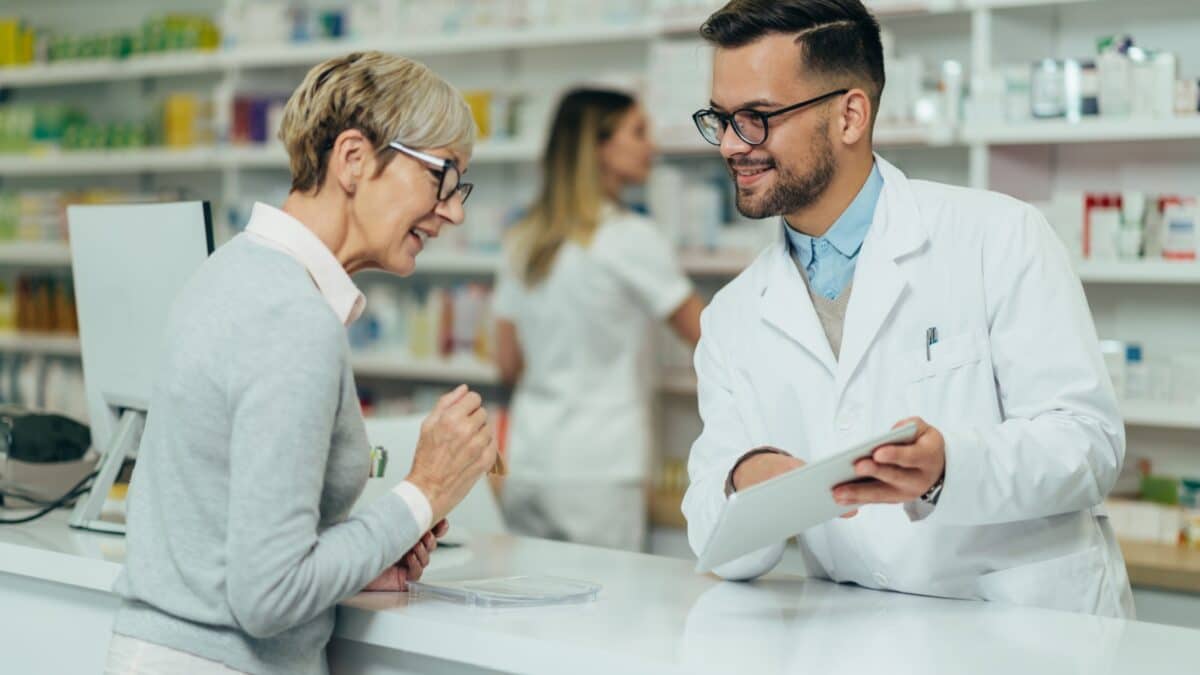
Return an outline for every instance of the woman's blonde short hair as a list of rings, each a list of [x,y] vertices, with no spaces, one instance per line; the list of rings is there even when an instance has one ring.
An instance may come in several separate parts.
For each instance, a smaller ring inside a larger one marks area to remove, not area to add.
[[[459,92],[420,62],[369,50],[331,59],[312,68],[285,105],[279,136],[289,155],[293,191],[307,192],[322,187],[327,172],[329,152],[339,134],[349,129],[359,130],[374,145],[381,172],[397,153],[387,145],[394,140],[412,147],[426,149],[448,147],[467,156],[472,152],[476,129],[470,110]]]

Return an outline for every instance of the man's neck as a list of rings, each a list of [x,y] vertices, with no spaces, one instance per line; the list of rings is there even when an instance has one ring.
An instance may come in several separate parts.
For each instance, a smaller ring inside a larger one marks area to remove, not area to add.
[[[874,156],[869,154],[865,160],[854,160],[837,173],[821,197],[812,205],[784,216],[787,226],[798,232],[815,238],[824,236],[860,193],[869,178],[874,166]]]

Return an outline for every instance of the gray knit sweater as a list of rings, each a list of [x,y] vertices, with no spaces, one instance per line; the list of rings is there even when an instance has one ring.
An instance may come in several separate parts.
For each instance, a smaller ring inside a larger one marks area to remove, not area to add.
[[[114,632],[198,655],[249,673],[326,674],[325,649],[333,628],[335,604],[359,591],[418,541],[417,523],[404,500],[391,492],[363,511],[347,516],[368,478],[369,452],[352,372],[345,329],[299,262],[240,236],[210,257],[174,304],[167,328],[167,348],[152,398],[130,492],[126,566],[114,588],[123,598]]]

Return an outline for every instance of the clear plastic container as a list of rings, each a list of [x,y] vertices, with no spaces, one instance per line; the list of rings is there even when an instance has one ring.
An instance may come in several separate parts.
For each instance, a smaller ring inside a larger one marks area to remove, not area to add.
[[[514,576],[510,577],[444,582],[410,582],[408,586],[410,595],[417,597],[427,596],[469,606],[494,608],[503,607],[529,607],[588,603],[596,599],[602,587],[598,584],[580,580],[548,576]]]

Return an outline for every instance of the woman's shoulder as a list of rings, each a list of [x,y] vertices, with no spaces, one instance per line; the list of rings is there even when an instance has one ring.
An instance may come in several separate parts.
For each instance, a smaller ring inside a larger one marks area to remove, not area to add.
[[[314,330],[324,323],[340,325],[302,265],[286,254],[255,243],[244,236],[237,236],[217,250],[202,267],[181,299],[194,307],[193,311],[217,312],[240,324],[255,324],[265,321],[276,323],[297,322]]]
[[[661,226],[649,216],[625,207],[609,205],[602,211],[600,223],[593,241],[598,245],[618,246],[623,249],[633,247],[665,245],[668,239]]]

